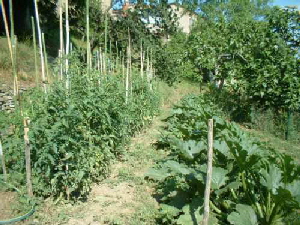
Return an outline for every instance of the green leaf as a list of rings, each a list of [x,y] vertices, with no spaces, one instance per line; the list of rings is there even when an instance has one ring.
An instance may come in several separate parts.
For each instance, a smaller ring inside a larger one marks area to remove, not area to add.
[[[214,149],[218,150],[220,152],[229,159],[233,158],[230,152],[230,150],[226,142],[227,141],[219,140],[215,140],[213,145],[214,147]]]
[[[170,174],[167,169],[168,168],[154,169],[156,168],[151,168],[146,172],[145,177],[146,177],[150,179],[158,181],[162,181],[167,178],[167,177],[171,175]]]
[[[167,217],[172,218],[176,217],[180,212],[181,211],[177,208],[176,207],[165,204],[160,204],[160,208],[161,212],[167,216]]]
[[[172,171],[173,172],[180,174],[182,174],[186,175],[191,173],[191,172],[187,166],[183,164],[181,164],[175,161],[171,160],[170,160],[165,163],[165,166],[169,167]]]
[[[277,193],[277,189],[283,184],[281,183],[282,175],[281,177],[282,172],[278,167],[273,164],[271,164],[268,172],[266,169],[262,169],[260,173],[261,173],[260,183],[264,186],[268,188],[268,190],[272,191],[273,195]]]
[[[199,142],[198,142],[194,140],[190,140],[188,141],[179,141],[177,142],[177,146],[181,152],[182,154],[186,159],[193,160],[195,156],[201,152],[201,151],[206,150],[206,146],[203,141]]]
[[[291,194],[295,199],[298,203],[299,207],[300,205],[300,180],[296,180],[291,183],[287,185],[286,189],[290,191]]]
[[[232,212],[227,218],[228,221],[233,225],[258,225],[257,217],[255,213],[255,212],[251,206],[242,204],[237,204],[236,209],[237,212]]]
[[[180,216],[176,222],[180,225],[189,225],[200,224],[200,223],[203,219],[203,199],[201,198],[196,198],[190,203],[183,207],[182,212],[183,210],[183,215]],[[218,220],[217,219],[213,213],[210,213],[208,224],[211,225],[216,225],[218,224]]]
[[[215,190],[218,189],[225,184],[228,179],[228,177],[226,175],[228,174],[228,170],[222,169],[224,168],[217,167],[213,167],[212,176],[211,188]]]

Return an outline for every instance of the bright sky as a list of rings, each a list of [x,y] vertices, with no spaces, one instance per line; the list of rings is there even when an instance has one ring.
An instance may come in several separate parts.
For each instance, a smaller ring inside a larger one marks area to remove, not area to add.
[[[290,5],[297,5],[300,10],[300,0],[273,0],[273,5],[285,6]]]

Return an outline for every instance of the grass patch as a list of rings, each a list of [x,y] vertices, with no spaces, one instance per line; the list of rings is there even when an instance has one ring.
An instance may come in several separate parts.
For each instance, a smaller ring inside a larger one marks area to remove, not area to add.
[[[35,67],[34,52],[33,47],[29,40],[24,42],[19,42],[17,45],[17,66],[19,78],[22,81],[32,81],[34,80],[35,72]],[[12,67],[10,58],[10,54],[8,46],[7,38],[1,37],[0,38],[0,83],[11,83],[13,82],[12,73]]]
[[[268,132],[251,129],[252,130],[249,130],[253,135],[254,136],[260,139],[260,141],[265,142],[271,147],[279,151],[280,152],[285,153],[293,157],[298,164],[300,164],[300,147],[298,144],[292,143],[294,142],[284,140],[273,135]]]

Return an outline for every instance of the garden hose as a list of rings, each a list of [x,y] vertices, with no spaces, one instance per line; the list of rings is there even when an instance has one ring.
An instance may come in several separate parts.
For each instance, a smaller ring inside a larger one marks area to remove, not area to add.
[[[0,225],[9,224],[10,224],[21,221],[30,217],[35,211],[35,204],[33,204],[30,210],[25,214],[18,217],[13,218],[8,220],[2,221],[0,221]],[[3,183],[17,191],[20,194],[21,193],[19,189],[10,184],[6,182],[1,182]]]

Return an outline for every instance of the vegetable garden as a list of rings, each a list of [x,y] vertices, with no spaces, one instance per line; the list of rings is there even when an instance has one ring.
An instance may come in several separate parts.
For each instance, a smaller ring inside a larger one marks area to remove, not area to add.
[[[31,65],[35,86],[23,94],[19,93],[21,64],[18,48],[19,41],[14,32],[13,2],[0,0],[10,61],[9,67],[6,59],[5,69],[10,71],[16,109],[11,113],[0,112],[0,146],[1,160],[0,189],[5,183],[5,190],[16,190],[29,199],[25,204],[41,204],[47,198],[56,202],[83,202],[87,200],[94,184],[99,184],[109,177],[116,161],[127,155],[126,149],[134,136],[148,127],[160,112],[162,96],[158,84],[165,83],[171,87],[187,81],[200,88],[201,95],[187,95],[176,104],[165,121],[166,125],[155,145],[157,151],[163,151],[164,157],[153,165],[142,178],[146,185],[155,187],[150,192],[158,202],[157,213],[151,217],[156,224],[206,224],[259,225],[300,224],[300,166],[290,154],[281,152],[249,133],[247,129],[259,129],[293,145],[299,145],[300,123],[299,32],[300,12],[295,8],[285,8],[269,7],[269,1],[201,1],[197,3],[189,1],[177,4],[177,12],[181,6],[186,14],[195,14],[197,21],[192,25],[190,34],[181,33],[176,12],[166,1],[137,2],[132,10],[125,7],[117,13],[117,17],[102,9],[98,0],[72,1],[65,0],[44,2],[33,0],[34,12],[31,18],[32,32],[30,39],[35,65]],[[155,20],[155,32],[149,28],[150,20]],[[213,135],[206,122],[213,120]],[[206,153],[213,149],[213,157]],[[42,30],[50,31],[49,35]]]

